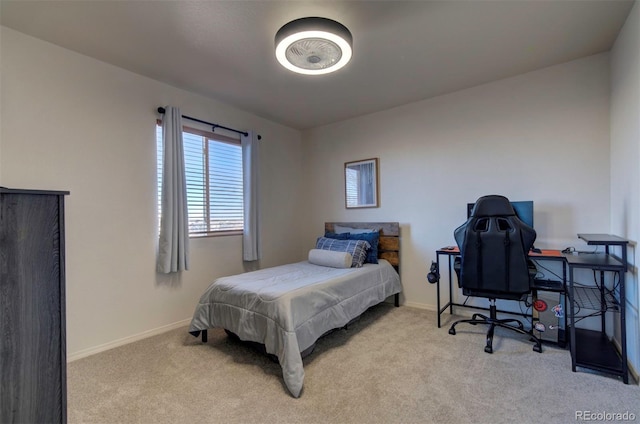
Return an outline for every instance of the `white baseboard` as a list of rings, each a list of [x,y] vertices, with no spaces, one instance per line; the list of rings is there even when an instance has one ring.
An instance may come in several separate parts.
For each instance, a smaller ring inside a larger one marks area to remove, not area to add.
[[[437,311],[437,306],[433,305],[426,304],[406,301],[400,306],[406,306],[414,308],[427,310],[432,311]]]
[[[150,330],[120,339],[94,347],[88,348],[67,355],[67,362],[72,362],[76,360],[102,352],[140,340],[167,332],[187,325],[191,322],[191,318],[184,320]]]

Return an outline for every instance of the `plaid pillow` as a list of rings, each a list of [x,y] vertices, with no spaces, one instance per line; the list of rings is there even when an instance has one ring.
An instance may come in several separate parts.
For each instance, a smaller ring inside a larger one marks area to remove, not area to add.
[[[367,251],[370,247],[369,241],[361,240],[341,240],[322,237],[318,237],[316,244],[316,249],[344,252],[349,252],[352,256],[352,267],[362,267],[367,255]]]
[[[363,233],[350,234],[352,233],[343,233],[347,235],[346,239],[351,240],[364,240],[370,243],[370,247],[367,252],[367,256],[364,263],[369,263],[378,264],[378,254],[379,236],[379,232],[375,232]]]

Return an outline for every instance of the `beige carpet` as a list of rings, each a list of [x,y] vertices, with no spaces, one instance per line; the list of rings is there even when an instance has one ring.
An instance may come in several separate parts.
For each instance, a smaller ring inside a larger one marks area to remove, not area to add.
[[[544,345],[542,355],[532,351],[532,344],[518,335],[497,330],[493,354],[484,353],[484,326],[459,325],[457,336],[448,335],[448,326],[437,329],[435,312],[383,304],[371,309],[346,330],[340,330],[320,340],[314,353],[305,359],[305,379],[303,392],[299,400],[291,397],[283,383],[279,365],[226,336],[222,330],[211,330],[207,345],[188,334],[186,327],[70,363],[68,367],[68,418],[70,423],[441,423],[576,423],[576,410],[597,413],[633,413],[640,422],[640,388],[634,383],[626,385],[616,378],[585,372],[572,373],[569,351]]]

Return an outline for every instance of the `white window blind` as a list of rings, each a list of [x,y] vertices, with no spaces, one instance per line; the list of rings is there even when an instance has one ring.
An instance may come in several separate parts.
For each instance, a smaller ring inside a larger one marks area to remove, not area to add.
[[[189,235],[197,236],[243,233],[243,189],[242,150],[240,142],[215,134],[184,127],[183,134],[187,191]],[[162,127],[157,125],[157,134],[158,216],[161,217],[162,158]]]
[[[359,188],[358,179],[358,171],[354,169],[350,168],[346,168],[346,200],[347,206],[357,206],[358,204],[359,193],[358,186]]]

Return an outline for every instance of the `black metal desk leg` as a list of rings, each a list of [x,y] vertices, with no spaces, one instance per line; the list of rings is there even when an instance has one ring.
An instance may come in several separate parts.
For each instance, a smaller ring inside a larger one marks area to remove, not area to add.
[[[574,287],[573,282],[574,278],[573,271],[573,267],[569,266],[569,298],[570,310],[569,314],[570,332],[570,346],[572,366],[572,371],[576,373],[576,347],[575,324],[575,320],[574,315],[575,311],[574,300]]]
[[[620,293],[620,325],[622,330],[621,333],[621,345],[623,382],[628,385],[628,372],[629,374],[627,359],[626,332],[626,325],[625,314],[626,316],[625,305],[626,300],[625,297],[625,271],[619,271],[620,279],[620,283],[619,287]]]
[[[448,262],[449,266],[449,305],[449,311],[451,316],[453,313],[453,284],[452,275],[454,271],[453,269],[453,265],[455,258],[454,256],[450,255],[447,257],[449,258]]]
[[[442,327],[441,326],[441,315],[440,308],[441,304],[440,299],[440,278],[438,278],[436,283],[437,287],[437,320],[438,328]],[[440,255],[436,253],[436,260],[438,272],[439,274],[440,266]]]
[[[601,315],[601,328],[603,333],[607,332],[606,331],[606,312],[605,314],[606,309],[605,286],[605,272],[600,270],[600,295],[601,303],[600,307],[603,312]]]

